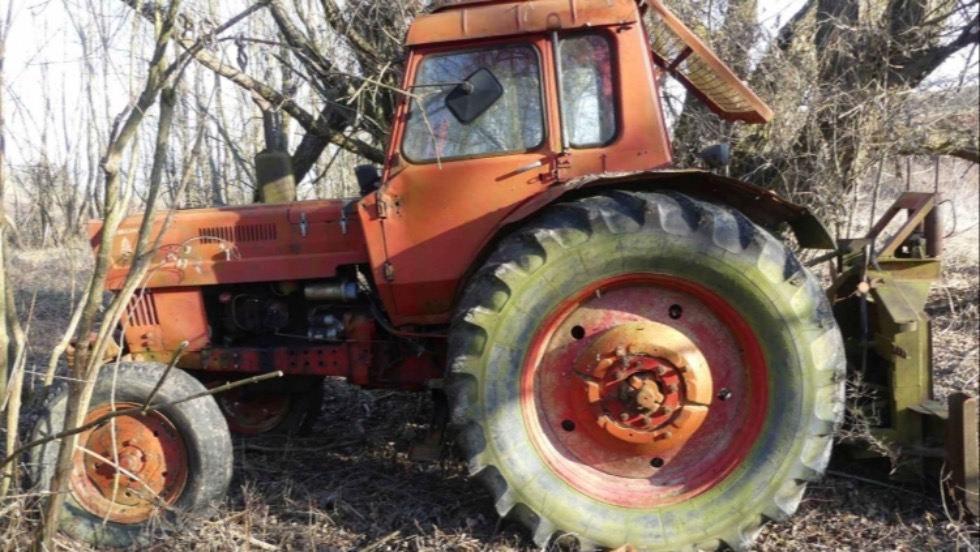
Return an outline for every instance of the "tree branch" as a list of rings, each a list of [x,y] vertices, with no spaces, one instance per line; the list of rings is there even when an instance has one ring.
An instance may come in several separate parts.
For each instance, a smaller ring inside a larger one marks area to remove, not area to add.
[[[956,37],[949,43],[909,53],[904,51],[890,61],[895,74],[899,76],[903,82],[913,87],[919,84],[932,73],[950,57],[962,49],[980,43],[980,16],[975,15],[969,23],[962,28]]]
[[[202,41],[186,37],[180,37],[175,41],[197,61],[210,70],[248,91],[257,93],[265,100],[282,109],[298,122],[308,134],[314,134],[313,143],[323,140],[377,163],[384,163],[384,154],[380,149],[364,142],[347,136],[343,131],[332,126],[328,118],[315,116],[282,93],[270,86],[223,62],[216,56],[202,47]],[[146,19],[153,22],[162,9],[158,4],[136,0],[120,0],[137,11]],[[252,13],[267,2],[260,2],[248,9],[245,13]],[[305,40],[300,35],[291,37],[297,40],[300,48]],[[180,19],[186,26],[190,26],[188,17],[182,15]],[[217,29],[226,30],[231,25],[225,24]],[[241,14],[231,20],[238,21],[242,19]],[[320,57],[315,50],[311,49],[316,58]],[[313,48],[307,43],[306,47]]]

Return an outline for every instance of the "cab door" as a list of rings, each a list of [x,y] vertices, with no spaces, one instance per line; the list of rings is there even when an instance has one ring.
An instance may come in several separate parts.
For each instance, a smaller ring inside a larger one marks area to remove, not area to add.
[[[426,324],[447,322],[461,281],[500,222],[519,205],[549,185],[555,148],[548,129],[554,128],[553,95],[554,80],[547,38],[542,36],[491,42],[468,50],[437,48],[413,52],[408,65],[411,99],[403,108],[392,142],[386,180],[376,196],[378,217],[382,228],[386,264],[374,272],[387,303],[394,323]],[[499,97],[473,120],[462,119],[447,100],[465,94],[482,94],[486,91],[461,84],[470,80],[488,82],[487,72],[500,87]]]

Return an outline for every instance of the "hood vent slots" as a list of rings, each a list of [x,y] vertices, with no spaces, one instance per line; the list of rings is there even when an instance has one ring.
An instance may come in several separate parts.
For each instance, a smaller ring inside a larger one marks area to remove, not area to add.
[[[277,236],[277,231],[275,223],[264,223],[260,224],[252,224],[203,228],[199,229],[199,236],[202,242],[206,244],[210,243],[229,242],[237,243],[250,242],[269,241],[276,240]]]
[[[127,319],[130,326],[155,326],[159,325],[159,319],[154,299],[151,291],[144,291],[135,293],[126,308]]]

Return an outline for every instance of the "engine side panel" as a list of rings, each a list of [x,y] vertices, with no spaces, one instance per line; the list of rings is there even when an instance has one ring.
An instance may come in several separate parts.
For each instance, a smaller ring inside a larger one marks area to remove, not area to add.
[[[178,211],[164,229],[165,213],[155,215],[152,228],[153,238],[163,233],[145,284],[147,288],[163,288],[327,278],[335,276],[339,266],[368,263],[368,255],[359,217],[348,215],[344,200],[327,200],[284,204]],[[142,216],[134,216],[123,220],[112,246],[112,265],[107,282],[108,290],[120,290],[131,267]],[[92,222],[89,229],[92,245],[98,249],[101,240],[102,222]]]

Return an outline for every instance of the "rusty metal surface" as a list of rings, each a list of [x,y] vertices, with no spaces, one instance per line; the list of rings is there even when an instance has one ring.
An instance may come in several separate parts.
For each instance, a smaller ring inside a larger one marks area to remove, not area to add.
[[[367,263],[368,257],[359,219],[344,214],[345,200],[328,200],[275,205],[261,205],[214,209],[196,209],[177,212],[164,233],[159,250],[154,255],[155,264],[146,278],[146,288],[179,287],[237,283],[334,277],[339,266]],[[119,290],[130,268],[142,215],[126,218],[122,223],[112,246],[112,263],[106,289]],[[92,246],[98,249],[101,239],[101,221],[94,221],[88,226]],[[157,236],[163,228],[164,213],[154,217],[152,236]]]
[[[589,27],[630,23],[638,21],[639,15],[636,0],[577,0],[573,2],[566,0],[492,0],[448,3],[437,8],[433,14],[417,16],[410,29],[405,43],[410,46],[545,32],[555,30],[571,30]]]
[[[528,391],[522,397],[522,410],[537,451],[568,485],[605,502],[626,508],[665,506],[697,496],[722,480],[743,461],[759,437],[770,397],[765,362],[755,333],[723,299],[704,288],[666,275],[632,275],[601,281],[557,307],[555,314],[543,322],[525,357],[521,386]],[[619,369],[628,388],[645,381],[630,382],[630,377],[653,379],[664,401],[650,417],[649,432],[641,409],[629,407],[635,396],[615,378]],[[610,386],[626,392],[617,399]]]
[[[949,398],[949,416],[947,430],[947,460],[951,472],[954,495],[974,517],[980,516],[980,454],[978,442],[978,402],[976,397],[972,397],[964,393],[956,393]]]
[[[187,350],[196,351],[209,346],[209,328],[201,290],[196,288],[162,288],[142,291],[135,294],[127,308],[122,324],[128,351],[132,354],[151,352],[176,351],[184,341],[188,342]]]
[[[643,26],[633,25],[610,32],[595,28],[610,42],[615,58],[614,96],[618,111],[618,134],[609,145],[562,151],[553,45],[544,33],[514,39],[533,46],[540,54],[540,75],[543,86],[546,134],[545,144],[532,152],[492,157],[414,164],[400,155],[405,124],[395,125],[388,152],[390,162],[383,177],[384,183],[378,194],[361,203],[359,213],[368,243],[374,277],[393,324],[446,324],[462,281],[511,214],[534,197],[545,194],[562,182],[598,172],[640,171],[668,167],[672,159]],[[423,57],[459,49],[458,45],[442,46],[412,48],[407,66],[405,87],[409,87]],[[406,121],[408,106],[403,102],[395,120]],[[473,42],[468,48],[508,42],[499,40]],[[523,172],[518,169],[539,163],[540,168]]]
[[[163,506],[173,504],[180,496],[187,482],[189,466],[184,442],[173,424],[159,411],[139,416],[119,416],[109,423],[87,430],[79,438],[80,447],[75,451],[70,477],[72,493],[80,505],[96,516],[120,524],[135,524],[145,522]],[[86,424],[114,411],[111,405],[101,405],[91,410],[86,418]],[[141,404],[121,402],[115,404],[115,410],[141,407]]]

